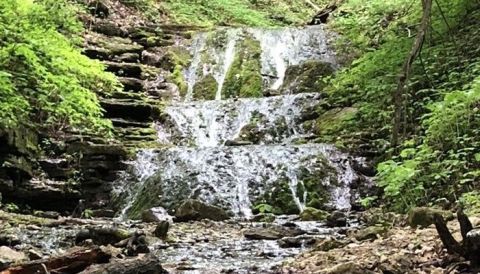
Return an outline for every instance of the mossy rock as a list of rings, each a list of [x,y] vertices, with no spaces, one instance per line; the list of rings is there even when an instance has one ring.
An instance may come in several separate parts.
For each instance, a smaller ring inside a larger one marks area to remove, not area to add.
[[[325,221],[329,214],[328,212],[314,208],[310,207],[307,207],[302,211],[300,215],[300,219],[303,221]]]
[[[266,192],[263,196],[258,199],[255,204],[266,204],[271,205],[272,209],[272,213],[279,215],[286,214],[299,214],[300,212],[296,204],[287,180],[283,180],[278,182],[272,189]]]
[[[287,68],[286,74],[284,81],[282,88],[281,86],[282,93],[287,93],[292,94],[312,92],[321,92],[327,86],[327,82],[325,81],[325,77],[332,75],[335,71],[332,64],[326,62],[320,61],[308,61],[298,65],[294,65]]]
[[[225,220],[229,218],[228,214],[222,209],[218,207],[204,203],[198,200],[189,199],[189,200],[184,201],[176,211],[175,214],[175,220],[183,222],[186,221],[193,221],[197,220],[208,219],[216,221],[221,221]]]
[[[360,230],[354,233],[354,238],[359,241],[371,240],[375,240],[376,239],[380,236],[384,235],[388,230],[386,227],[382,226],[372,226]]]
[[[262,97],[263,93],[262,88],[261,61],[261,49],[260,42],[251,37],[247,37],[238,44],[235,58],[227,74],[222,92],[223,98],[231,98],[240,97],[244,98],[249,97]]]
[[[182,47],[173,46],[167,48],[167,50],[163,56],[160,61],[160,66],[164,69],[172,73],[166,78],[178,86],[181,96],[183,96],[187,93],[188,86],[183,72],[190,64],[192,57],[190,53],[186,48]]]
[[[216,93],[218,88],[218,84],[215,78],[210,74],[205,76],[196,83],[193,89],[193,97],[197,99],[206,100],[214,100],[216,96]]]
[[[417,207],[411,209],[408,213],[407,221],[410,226],[414,228],[420,227],[425,228],[433,224],[434,224],[434,216],[438,214],[448,221],[454,219],[454,216],[452,212],[433,208],[425,207]]]

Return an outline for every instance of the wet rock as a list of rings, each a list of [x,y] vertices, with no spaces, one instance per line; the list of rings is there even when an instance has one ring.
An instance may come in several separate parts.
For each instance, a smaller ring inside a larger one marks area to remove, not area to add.
[[[171,223],[173,221],[173,217],[168,214],[167,210],[161,207],[155,207],[145,210],[142,214],[142,221],[147,222],[159,223],[162,222],[166,221]]]
[[[435,214],[439,214],[448,221],[454,219],[454,213],[447,211],[438,209],[426,207],[417,207],[411,209],[408,213],[407,221],[410,226],[414,228],[420,227],[425,228],[433,224],[434,224],[434,218]]]
[[[254,216],[253,215],[252,221],[257,222],[262,222],[271,223],[275,221],[276,217],[274,214],[268,213],[263,213],[259,214],[258,214]]]
[[[92,240],[94,244],[98,245],[102,245],[115,244],[130,237],[132,235],[127,231],[119,228],[107,227],[92,227],[90,228],[81,230],[76,234],[75,242],[77,245],[83,242],[88,239]]]
[[[281,239],[285,237],[293,237],[301,235],[306,233],[300,229],[296,228],[291,228],[275,225],[269,225],[264,227],[256,227],[249,229],[245,230],[244,233],[245,238],[252,240],[276,240]]]
[[[55,211],[35,211],[33,215],[37,217],[53,219],[58,219],[60,216],[61,215],[57,212]]]
[[[297,248],[314,245],[313,244],[317,241],[316,240],[310,237],[286,237],[277,241],[280,247],[285,248]]]
[[[319,251],[327,252],[327,251],[338,248],[341,248],[347,245],[348,243],[348,241],[343,240],[343,241],[330,237],[328,237],[320,242],[317,246],[315,246],[314,250]]]
[[[158,258],[152,255],[146,256],[140,256],[135,258],[123,260],[117,260],[115,259],[110,262],[106,264],[92,265],[80,273],[82,274],[102,274],[106,273],[125,274],[168,274],[168,272],[162,268],[161,263]]]
[[[225,142],[225,146],[241,146],[252,145],[253,143],[249,141],[235,140],[228,140]]]
[[[325,211],[314,208],[308,207],[304,209],[304,210],[300,215],[300,219],[303,221],[322,221],[326,220],[329,216],[329,213]]]
[[[11,234],[1,234],[0,237],[0,246],[14,246],[20,244],[21,242],[17,235]]]
[[[31,260],[35,260],[42,259],[43,257],[43,255],[38,251],[33,249],[29,249],[31,250],[28,250],[28,258]]]
[[[370,226],[372,227],[365,228],[358,231],[354,233],[354,238],[359,241],[370,240],[374,240],[378,238],[378,237],[383,235],[389,230],[385,227],[381,226]]]
[[[229,217],[226,212],[222,209],[218,207],[206,204],[200,201],[196,200],[189,199],[189,200],[184,201],[176,211],[175,216],[175,220],[181,222],[197,220],[208,219],[216,221],[222,221],[228,219]]]
[[[162,221],[158,223],[153,233],[156,237],[163,239],[165,239],[167,235],[170,226],[170,222],[166,221]]]
[[[7,267],[11,264],[20,262],[26,260],[27,258],[24,253],[16,251],[8,247],[4,246],[0,246],[0,270]]]
[[[322,77],[328,76],[334,73],[334,69],[332,64],[326,62],[318,61],[308,61],[299,65],[295,65],[288,67],[282,89],[286,92],[296,93],[311,92],[318,92],[322,91],[326,84]]]
[[[326,223],[328,227],[343,227],[347,225],[347,217],[345,213],[340,211],[334,211],[331,215],[327,217],[327,223]]]

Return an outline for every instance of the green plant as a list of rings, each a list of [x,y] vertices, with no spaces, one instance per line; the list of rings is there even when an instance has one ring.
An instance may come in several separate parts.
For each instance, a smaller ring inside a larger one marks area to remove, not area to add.
[[[68,128],[74,128],[85,131],[103,131],[108,132],[111,124],[102,118],[102,111],[95,93],[107,93],[118,89],[120,85],[112,74],[104,72],[104,67],[98,61],[93,61],[82,55],[76,44],[80,40],[78,34],[82,28],[76,18],[77,8],[67,1],[40,0],[42,1],[15,0],[0,2],[0,72],[0,127],[12,128],[27,123],[33,122],[50,131],[56,131]]]
[[[373,204],[374,202],[378,200],[378,196],[368,196],[370,197],[366,197],[360,200],[360,204],[365,208],[370,208]]]
[[[94,213],[93,210],[89,209],[86,209],[82,212],[81,217],[84,218],[89,219],[93,217]]]
[[[468,215],[469,214],[480,214],[480,192],[478,191],[473,191],[471,192],[465,193],[461,196],[459,200],[460,204],[464,207]]]
[[[19,206],[15,205],[17,204],[12,203],[8,203],[4,205],[4,209],[8,212],[14,213],[18,213],[20,210]]]
[[[255,211],[259,211],[258,212],[263,214],[266,213],[273,213],[273,207],[270,205],[263,203],[262,203],[255,206],[254,207]]]

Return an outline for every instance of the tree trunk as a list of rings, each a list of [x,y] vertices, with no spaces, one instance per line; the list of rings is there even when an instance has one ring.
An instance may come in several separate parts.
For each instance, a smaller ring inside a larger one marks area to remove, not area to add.
[[[402,129],[402,121],[405,117],[406,110],[404,106],[405,96],[405,87],[408,81],[413,63],[418,56],[424,43],[427,31],[429,26],[432,7],[432,0],[422,0],[423,9],[423,13],[417,36],[414,42],[411,50],[403,65],[402,71],[399,76],[396,90],[393,93],[394,111],[393,118],[392,141],[392,147],[395,148],[399,145],[400,139],[400,133]],[[406,125],[403,125],[404,128]]]

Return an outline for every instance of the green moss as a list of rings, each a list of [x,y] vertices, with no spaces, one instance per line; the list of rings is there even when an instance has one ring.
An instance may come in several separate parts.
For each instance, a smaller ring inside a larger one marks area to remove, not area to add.
[[[193,89],[193,97],[197,99],[206,100],[214,100],[216,96],[217,88],[218,90],[218,84],[214,77],[210,74],[204,77],[198,81],[195,85]]]
[[[300,215],[300,219],[303,221],[322,221],[326,220],[329,215],[329,213],[325,211],[310,207],[308,207],[304,209],[304,210]]]
[[[261,51],[260,42],[250,37],[246,37],[242,42],[237,45],[237,51],[232,65],[227,73],[222,93],[225,98],[244,97],[263,97],[262,86],[261,63]]]
[[[317,92],[321,92],[327,85],[326,77],[331,75],[334,73],[334,69],[330,63],[319,61],[308,61],[302,64],[291,66],[287,69],[285,79],[282,88],[283,93],[290,93],[297,94],[295,93]]]
[[[271,191],[265,194],[257,201],[255,209],[259,205],[266,204],[271,205],[271,212],[278,215],[283,214],[296,214],[300,213],[298,207],[295,202],[291,191],[288,182],[284,180],[277,183],[276,187],[273,187]]]
[[[171,75],[169,76],[169,80],[176,84],[179,87],[180,95],[183,96],[186,94],[188,87],[186,80],[184,76],[184,69],[189,66],[192,58],[190,52],[186,49],[182,47],[172,46],[174,47],[169,47],[164,57],[164,61],[162,67],[167,70],[171,71]]]

